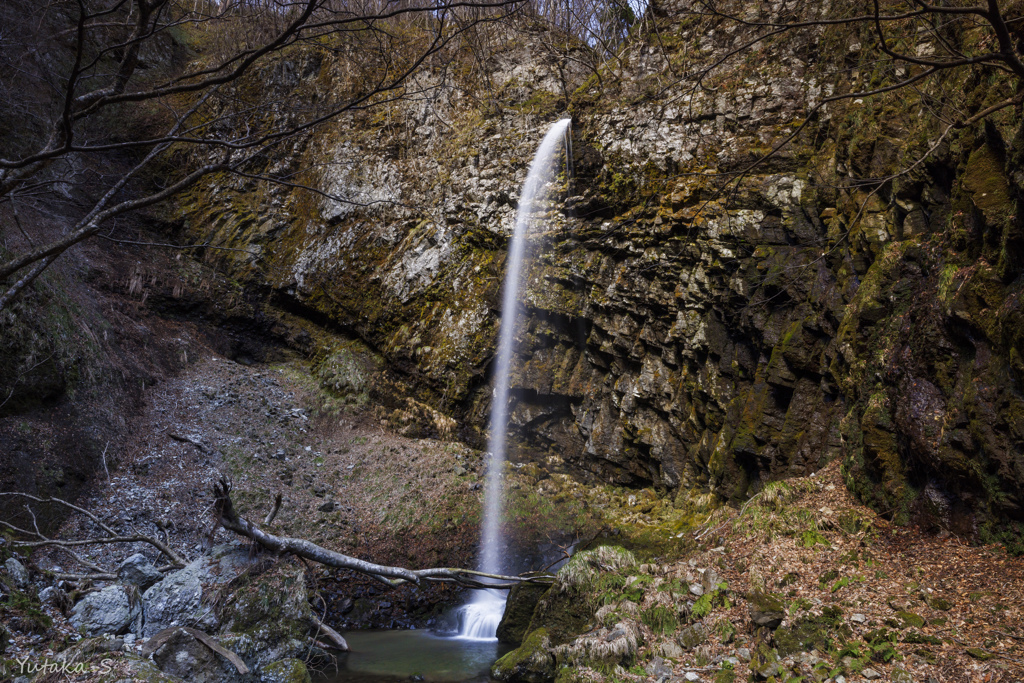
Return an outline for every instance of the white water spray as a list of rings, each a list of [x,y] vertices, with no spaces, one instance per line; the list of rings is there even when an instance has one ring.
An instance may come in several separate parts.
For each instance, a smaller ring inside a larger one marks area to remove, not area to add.
[[[498,348],[495,363],[496,384],[492,403],[488,449],[489,453],[486,481],[480,555],[480,571],[497,575],[503,569],[501,558],[502,541],[500,531],[503,514],[502,478],[506,454],[506,440],[508,420],[509,374],[513,354],[522,265],[524,259],[526,238],[532,224],[537,202],[544,199],[544,191],[551,179],[552,160],[563,137],[568,142],[568,131],[572,120],[567,118],[553,124],[543,139],[534,156],[519,201],[514,229],[507,257]],[[477,591],[472,601],[459,609],[459,637],[493,639],[504,611],[505,596],[496,591]]]

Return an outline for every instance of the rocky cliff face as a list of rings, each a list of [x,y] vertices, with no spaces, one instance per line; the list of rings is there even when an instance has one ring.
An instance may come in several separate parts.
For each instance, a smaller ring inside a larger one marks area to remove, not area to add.
[[[681,7],[657,7],[659,33],[591,73],[546,51],[539,36],[523,31],[515,47],[488,62],[489,89],[468,81],[435,83],[433,99],[402,103],[372,117],[353,117],[296,143],[268,164],[267,173],[290,173],[321,194],[255,181],[218,181],[195,189],[178,207],[187,238],[251,251],[210,254],[251,298],[359,339],[382,358],[394,386],[482,431],[486,423],[505,249],[527,163],[548,124],[567,110],[573,115],[573,177],[566,179],[546,230],[533,239],[512,414],[521,453],[561,461],[617,483],[654,486],[678,496],[699,489],[741,501],[770,479],[807,473],[841,457],[849,488],[881,511],[901,520],[918,517],[969,535],[1011,540],[1021,533],[1024,473],[1024,322],[1020,305],[1023,213],[1017,209],[1024,137],[1010,112],[973,128],[951,131],[925,108],[930,94],[907,91],[835,102],[805,121],[806,110],[826,96],[863,89],[885,68],[851,27],[830,28],[761,43],[708,75],[701,70],[744,39],[745,29],[685,17]],[[264,79],[293,97],[310,97],[340,80],[344,65],[332,57],[292,56]],[[994,86],[963,71],[941,84],[968,111],[988,106]],[[338,349],[318,349],[321,375],[346,384],[329,366]],[[792,136],[792,142],[752,165]]]

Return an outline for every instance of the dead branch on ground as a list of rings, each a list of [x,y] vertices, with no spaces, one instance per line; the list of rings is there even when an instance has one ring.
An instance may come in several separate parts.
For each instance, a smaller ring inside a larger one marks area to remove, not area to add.
[[[5,520],[0,519],[1,525],[24,537],[37,540],[13,540],[14,547],[31,549],[43,547],[56,547],[69,554],[78,562],[95,573],[87,575],[61,575],[60,578],[80,579],[87,578],[102,580],[108,580],[115,575],[99,566],[85,560],[73,552],[71,548],[83,546],[125,543],[145,543],[157,549],[169,560],[170,568],[182,568],[188,562],[166,543],[147,535],[142,534],[122,535],[101,520],[93,513],[79,506],[58,498],[42,498],[29,494],[18,492],[0,492],[0,496],[11,497],[18,497],[41,504],[48,503],[58,504],[84,515],[101,529],[106,535],[101,537],[69,540],[50,538],[42,533],[35,522],[35,514],[30,506],[25,506],[33,521],[33,530],[20,528]]]
[[[242,517],[235,511],[230,497],[231,483],[223,477],[214,487],[215,507],[221,526],[255,542],[269,550],[280,553],[289,553],[326,566],[354,571],[368,576],[390,587],[395,587],[408,583],[418,584],[423,581],[450,583],[473,589],[507,589],[523,582],[549,584],[554,581],[554,576],[547,574],[511,576],[493,574],[460,568],[432,568],[417,570],[375,564],[333,551],[303,539],[284,537],[268,533]],[[484,581],[490,579],[499,583]]]

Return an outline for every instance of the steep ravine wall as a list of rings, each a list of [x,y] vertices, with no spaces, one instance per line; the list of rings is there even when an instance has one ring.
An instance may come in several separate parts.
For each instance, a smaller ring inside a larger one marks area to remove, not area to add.
[[[282,306],[355,336],[375,352],[407,392],[481,430],[486,422],[504,252],[526,166],[547,125],[567,110],[574,116],[574,177],[566,181],[529,273],[512,415],[522,451],[619,483],[656,487],[673,495],[710,490],[727,500],[743,500],[769,479],[808,473],[840,457],[851,490],[900,522],[912,517],[974,537],[1018,542],[1024,479],[1024,319],[1020,305],[1023,212],[1017,210],[1024,138],[1012,113],[947,136],[938,146],[939,120],[918,115],[916,95],[905,93],[832,104],[801,129],[807,107],[830,93],[851,91],[870,81],[875,60],[852,29],[831,29],[762,45],[717,75],[717,87],[702,88],[684,74],[740,40],[734,33],[682,20],[662,7],[658,41],[642,42],[597,73],[569,72],[528,32],[489,64],[493,96],[485,108],[454,85],[430,102],[399,104],[385,116],[347,119],[296,143],[273,167],[295,170],[332,199],[257,182],[219,179],[193,190],[179,205],[185,237],[255,251],[252,259],[228,251],[208,256],[268,306]],[[302,98],[331,85],[334,61],[295,58],[287,80],[266,73],[270,85]],[[988,104],[993,87],[964,72],[947,81],[975,111]],[[795,141],[754,168],[748,166],[795,131]]]

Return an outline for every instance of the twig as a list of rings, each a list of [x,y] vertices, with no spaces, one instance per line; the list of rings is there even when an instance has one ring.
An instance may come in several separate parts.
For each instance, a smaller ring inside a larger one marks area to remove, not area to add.
[[[188,443],[193,445],[205,454],[210,453],[209,448],[197,439],[187,436],[180,435],[172,432],[168,432],[168,436],[174,440],[181,442]]]
[[[108,481],[108,485],[110,485],[111,481],[106,459],[105,456],[109,446],[109,440],[105,446],[101,454],[102,462],[106,476]]]
[[[278,492],[275,497],[274,504],[272,508],[265,518],[263,524],[266,526],[270,525],[273,521],[278,513],[282,502],[282,494]]]

